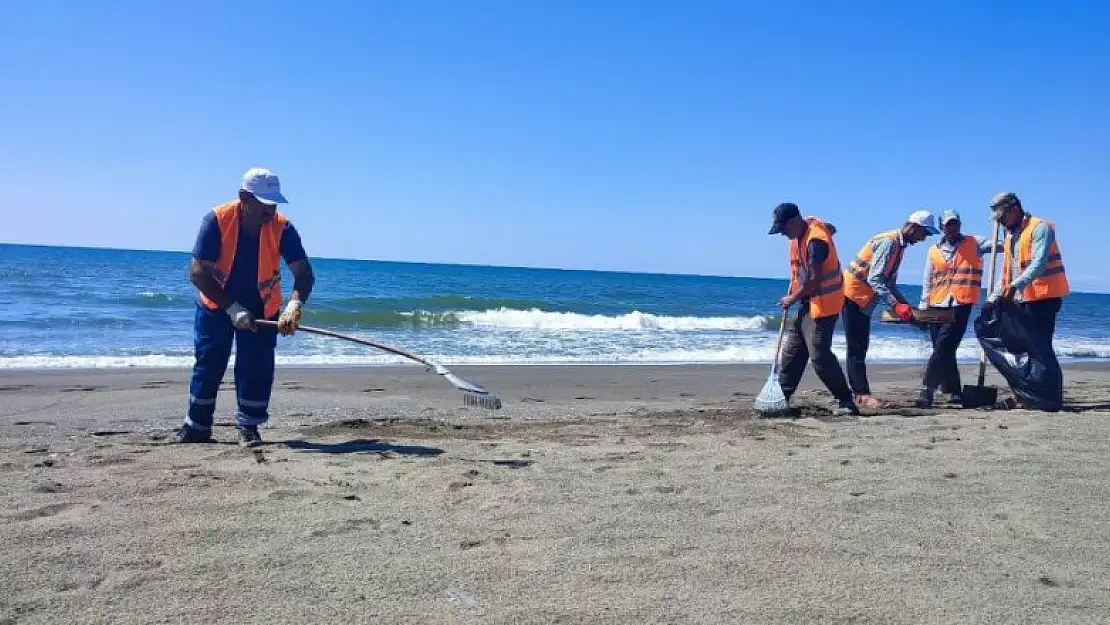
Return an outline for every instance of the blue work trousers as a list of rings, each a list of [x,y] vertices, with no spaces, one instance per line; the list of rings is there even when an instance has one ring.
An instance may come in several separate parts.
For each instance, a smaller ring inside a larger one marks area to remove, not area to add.
[[[195,361],[191,379],[187,423],[191,427],[203,430],[212,428],[218,390],[230,359],[233,341],[236,349],[234,375],[237,403],[236,421],[239,426],[256,427],[269,421],[268,407],[274,378],[277,335],[276,328],[259,326],[256,332],[235,329],[228,314],[221,310],[213,311],[197,304],[194,323]]]

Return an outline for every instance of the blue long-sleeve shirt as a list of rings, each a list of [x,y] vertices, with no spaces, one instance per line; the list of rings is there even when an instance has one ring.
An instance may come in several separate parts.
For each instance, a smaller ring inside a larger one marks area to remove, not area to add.
[[[965,235],[960,234],[954,242],[949,242],[945,236],[936,244],[947,263],[951,261],[957,249],[963,242]],[[927,255],[922,285],[922,292],[919,307],[923,309],[928,307],[929,285],[933,275],[933,265]],[[981,259],[991,252],[991,242],[987,237],[973,236],[978,245],[978,254]],[[955,306],[955,297],[950,294],[946,300],[935,307],[946,308]]]
[[[874,244],[872,257],[867,278],[867,284],[876,292],[876,297],[863,313],[870,315],[880,301],[886,302],[892,309],[897,303],[907,301],[897,288],[896,283],[904,249],[907,245],[903,235],[899,233],[896,241],[889,238],[881,238]],[[886,272],[887,266],[891,261],[891,257],[895,254],[899,255],[889,274]]]
[[[1023,219],[1016,227],[1010,230],[1012,243],[1009,258],[1004,258],[1003,262],[1010,263],[1010,276],[1018,276],[1010,283],[1015,289],[1014,300],[1019,301],[1023,300],[1022,290],[1032,281],[1043,274],[1048,264],[1049,251],[1055,239],[1052,230],[1043,222],[1037,224],[1032,233],[1032,255],[1030,265],[1022,272],[1017,251],[1017,241],[1026,223]],[[1002,295],[1002,284],[1000,280],[995,291],[988,300],[995,303]]]

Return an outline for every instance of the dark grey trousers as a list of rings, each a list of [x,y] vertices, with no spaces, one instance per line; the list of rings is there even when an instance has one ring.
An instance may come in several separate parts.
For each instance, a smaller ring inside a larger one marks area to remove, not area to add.
[[[838,359],[831,349],[833,335],[838,319],[836,315],[815,319],[810,316],[808,303],[803,303],[793,319],[789,320],[780,360],[780,386],[788,400],[796,390],[807,365],[807,361],[812,362],[817,375],[830,392],[839,402],[850,403],[852,399],[852,394]]]

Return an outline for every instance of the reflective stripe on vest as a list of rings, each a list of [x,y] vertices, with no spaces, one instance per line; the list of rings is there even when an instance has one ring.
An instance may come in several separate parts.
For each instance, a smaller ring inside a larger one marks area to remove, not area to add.
[[[1070,288],[1058,243],[1055,237],[1048,251],[1048,261],[1043,273],[1021,290],[1021,301],[1030,302],[1046,299],[1063,297],[1070,294]],[[1027,214],[1018,236],[1017,251],[1020,269],[1023,273],[1032,263],[1032,247],[1033,233],[1038,224],[1044,223],[1055,235],[1055,224]],[[1014,278],[1011,276],[1012,256],[1012,233],[1007,232],[1004,243],[1004,260],[1002,276],[1002,289],[1008,288]]]
[[[791,240],[790,257],[792,268],[790,291],[793,292],[802,286],[803,275],[809,265],[808,258],[808,246],[813,239],[822,241],[828,246],[828,255],[823,263],[817,267],[819,284],[817,288],[809,297],[809,313],[812,318],[821,318],[839,314],[844,303],[843,288],[844,283],[837,251],[827,226],[821,219],[814,217],[806,217],[808,228],[801,240]]]
[[[287,219],[278,211],[270,221],[262,226],[259,236],[259,250],[257,280],[257,287],[263,303],[263,313],[265,317],[271,318],[278,314],[282,303],[280,241]],[[239,235],[240,211],[240,202],[236,200],[217,207],[213,209],[221,235],[220,253],[214,268],[215,279],[222,289],[226,286],[235,257]],[[200,292],[198,297],[206,307],[213,310],[217,308],[216,303]]]
[[[942,306],[951,294],[957,304],[976,304],[981,297],[983,268],[983,262],[979,252],[979,244],[974,238],[965,236],[954,252],[951,262],[945,259],[943,252],[939,248],[940,243],[930,247],[928,257],[932,267],[931,283],[925,286],[929,295],[927,299],[931,306]]]
[[[861,249],[855,258],[843,273],[845,296],[862,308],[868,308],[875,298],[875,292],[867,282],[875,247],[881,240],[890,239],[895,245],[895,252],[890,255],[887,266],[883,270],[882,274],[887,280],[891,279],[899,267],[904,250],[898,243],[899,231],[894,230],[880,233],[871,238]]]

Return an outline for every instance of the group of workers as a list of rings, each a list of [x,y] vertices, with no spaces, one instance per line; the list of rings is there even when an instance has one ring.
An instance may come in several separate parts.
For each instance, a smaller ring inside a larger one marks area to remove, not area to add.
[[[928,251],[918,309],[951,309],[950,320],[929,325],[932,350],[915,404],[922,408],[932,407],[937,389],[948,395],[950,404],[960,405],[962,388],[956,353],[966,332],[973,309],[980,302],[985,258],[996,244],[1001,246],[1003,261],[1000,283],[983,304],[983,317],[989,317],[1000,300],[1009,301],[1031,321],[1023,327],[1041,371],[1060,372],[1051,342],[1062,300],[1070,291],[1053,224],[1029,213],[1014,192],[1002,192],[990,199],[991,216],[1003,231],[1003,241],[962,233],[960,215],[950,208],[941,212],[939,230],[931,211],[914,211],[899,228],[872,236],[843,268],[834,241],[835,227],[818,217],[803,217],[796,203],[782,203],[775,208],[769,233],[788,237],[791,274],[789,293],[779,301],[784,310],[800,305],[788,325],[780,356],[780,385],[788,401],[795,392],[808,362],[837,402],[837,415],[857,415],[860,406],[875,408],[884,405],[871,393],[866,367],[873,311],[880,305],[886,305],[900,321],[915,321],[914,307],[896,286],[905,248],[938,234],[943,235]],[[831,347],[837,319],[842,321],[845,336],[847,377]],[[997,408],[1029,407],[1016,395],[997,402]]]
[[[784,311],[797,303],[799,309],[789,324],[781,355],[781,387],[788,400],[796,390],[808,362],[837,401],[837,415],[858,414],[858,406],[880,407],[869,386],[866,367],[873,311],[882,303],[904,322],[914,320],[913,307],[895,286],[906,247],[943,232],[943,238],[929,249],[920,308],[953,308],[952,321],[930,328],[933,347],[917,404],[931,407],[935,390],[942,389],[955,404],[961,402],[956,353],[982,289],[983,257],[996,242],[962,234],[959,214],[952,210],[942,211],[939,230],[930,211],[914,211],[899,229],[882,232],[870,238],[844,268],[834,241],[835,227],[817,217],[803,217],[795,203],[782,203],[774,209],[770,233],[788,237],[792,271],[789,294],[779,301]],[[179,443],[211,442],[216,398],[234,343],[236,347],[235,384],[237,403],[236,422],[240,446],[251,447],[261,444],[258,427],[266,422],[274,375],[276,336],[295,333],[301,312],[314,286],[314,273],[295,226],[276,207],[286,202],[278,176],[264,168],[252,168],[243,175],[236,199],[216,207],[204,216],[191,259],[191,280],[198,290],[194,324],[195,361],[190,384],[187,416],[173,439]],[[983,307],[986,312],[1001,298],[1013,301],[1037,322],[1032,340],[1048,367],[1057,367],[1051,343],[1061,299],[1070,292],[1052,224],[1026,212],[1015,193],[1000,193],[991,200],[992,217],[1005,229],[1002,281]],[[846,343],[847,377],[830,347],[837,320],[842,318]],[[289,300],[282,306],[281,260],[286,263],[295,280]],[[1018,402],[1011,397],[999,403],[1013,408]]]

